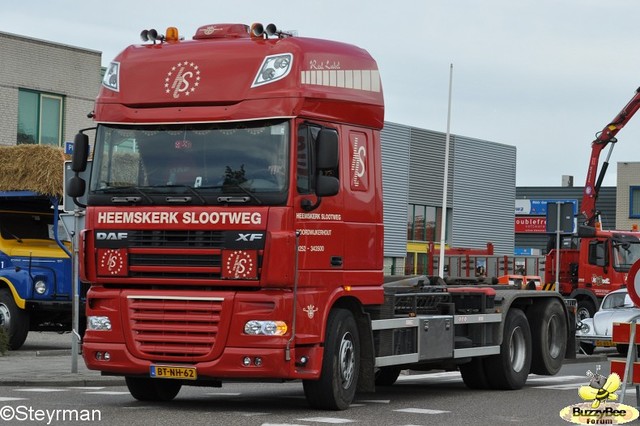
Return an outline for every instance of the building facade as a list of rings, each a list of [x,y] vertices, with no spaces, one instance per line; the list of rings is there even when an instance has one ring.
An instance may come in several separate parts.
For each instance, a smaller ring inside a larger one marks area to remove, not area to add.
[[[577,213],[581,211],[581,203],[584,187],[517,187],[515,205],[515,254],[530,255],[544,255],[552,247],[548,247],[551,234],[546,231],[546,207],[549,202],[554,202],[572,203],[574,214],[578,215],[576,219],[576,224],[580,217]],[[596,206],[600,212],[603,229],[616,229],[616,211],[617,187],[601,187]],[[567,244],[570,242],[565,238]]]
[[[45,144],[64,147],[64,142],[72,141],[75,133],[80,129],[93,126],[92,121],[86,116],[91,112],[101,82],[101,52],[0,32],[0,124],[0,145],[12,145],[24,143]]]
[[[385,273],[427,274],[428,270],[428,253],[441,243],[446,141],[446,134],[429,130],[387,122],[382,132],[383,179],[385,210]],[[493,243],[495,254],[512,254],[514,249],[514,222],[513,202],[515,194],[516,147],[457,135],[450,135],[449,159],[446,201],[445,246],[484,249],[489,242]]]
[[[630,230],[636,228],[640,228],[640,162],[617,162],[617,186],[616,229],[623,230]]]

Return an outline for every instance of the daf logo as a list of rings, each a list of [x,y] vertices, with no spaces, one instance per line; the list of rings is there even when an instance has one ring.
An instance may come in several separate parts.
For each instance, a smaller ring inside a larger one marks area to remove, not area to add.
[[[235,241],[242,241],[246,242],[262,240],[263,236],[263,234],[259,233],[250,233],[246,234],[240,233],[239,232],[238,237]]]
[[[97,232],[96,235],[96,239],[99,240],[109,240],[114,241],[125,240],[129,237],[127,232]]]

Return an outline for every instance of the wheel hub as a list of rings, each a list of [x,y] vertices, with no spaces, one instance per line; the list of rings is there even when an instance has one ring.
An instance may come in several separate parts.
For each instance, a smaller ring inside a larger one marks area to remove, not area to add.
[[[0,327],[4,328],[8,330],[10,325],[10,312],[7,306],[3,304],[0,304]]]
[[[346,333],[341,340],[339,356],[340,368],[340,373],[342,381],[342,387],[345,389],[349,388],[353,380],[355,369],[355,359],[353,339],[350,333]]]

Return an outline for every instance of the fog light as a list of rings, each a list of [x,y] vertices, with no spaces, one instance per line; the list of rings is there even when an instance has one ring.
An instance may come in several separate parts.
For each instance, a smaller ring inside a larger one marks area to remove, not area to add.
[[[244,357],[243,362],[243,366],[247,367],[251,365],[251,361],[250,357]]]
[[[104,352],[103,356],[103,360],[106,361],[110,361],[110,353],[108,352]]]
[[[254,364],[259,367],[262,365],[262,358],[260,357],[256,357],[254,360]]]
[[[45,293],[47,288],[46,283],[44,280],[39,280],[35,282],[34,287],[37,294],[41,295]]]
[[[99,361],[100,361],[103,359],[103,355],[102,352],[96,352],[95,355],[95,359]]]
[[[307,364],[308,362],[308,358],[306,356],[302,356],[300,359],[300,364],[303,366]]]
[[[107,331],[111,330],[111,323],[109,317],[105,316],[87,316],[87,329],[91,330],[102,331]]]

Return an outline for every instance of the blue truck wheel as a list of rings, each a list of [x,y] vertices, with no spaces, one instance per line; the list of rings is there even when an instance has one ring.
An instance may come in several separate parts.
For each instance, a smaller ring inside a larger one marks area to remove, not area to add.
[[[9,289],[0,289],[0,327],[3,327],[7,333],[9,338],[9,349],[14,350],[19,349],[23,344],[27,336],[29,328],[29,315],[27,311],[21,309],[17,306]]]

